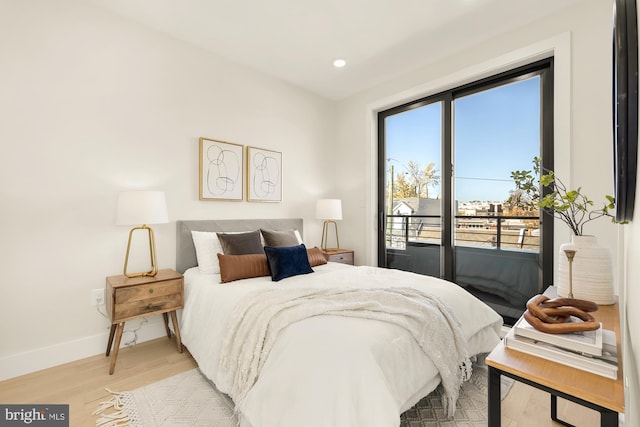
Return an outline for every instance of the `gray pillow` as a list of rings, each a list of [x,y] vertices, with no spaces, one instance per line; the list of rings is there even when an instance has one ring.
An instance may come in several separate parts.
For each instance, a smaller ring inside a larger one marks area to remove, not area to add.
[[[300,244],[295,234],[294,230],[287,230],[283,231],[271,230],[260,229],[265,242],[266,246],[278,247],[285,246],[296,246]]]
[[[225,255],[264,254],[260,236],[260,230],[250,232],[244,233],[217,233],[218,238]]]

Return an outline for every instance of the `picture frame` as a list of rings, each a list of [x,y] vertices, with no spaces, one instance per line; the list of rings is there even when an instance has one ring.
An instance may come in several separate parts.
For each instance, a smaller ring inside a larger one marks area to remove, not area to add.
[[[244,146],[239,144],[201,137],[199,141],[199,200],[242,201],[244,188],[243,177],[243,168],[244,162],[243,156]]]
[[[615,0],[613,12],[613,86],[612,90],[613,106],[613,143],[614,189],[616,212],[616,221],[621,222],[633,220],[637,177],[638,135],[638,33],[636,0]]]
[[[256,202],[278,202],[282,201],[282,153],[275,151],[254,147],[247,146],[246,151],[247,194],[247,201]]]

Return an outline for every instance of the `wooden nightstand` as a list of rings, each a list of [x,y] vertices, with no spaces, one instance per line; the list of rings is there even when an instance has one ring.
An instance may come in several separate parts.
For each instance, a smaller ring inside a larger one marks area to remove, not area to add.
[[[326,249],[328,250],[323,250],[323,254],[326,260],[330,262],[335,262],[347,264],[354,265],[354,250],[338,249]]]
[[[171,338],[171,331],[168,324],[168,316],[170,312],[178,351],[182,353],[182,348],[176,310],[183,308],[184,302],[183,292],[184,288],[184,280],[182,274],[170,269],[158,270],[156,277],[139,277],[129,278],[123,275],[107,277],[106,282],[106,307],[112,322],[105,356],[109,356],[113,343],[113,352],[109,372],[113,375],[125,322],[129,320],[154,314],[163,314],[167,337]]]

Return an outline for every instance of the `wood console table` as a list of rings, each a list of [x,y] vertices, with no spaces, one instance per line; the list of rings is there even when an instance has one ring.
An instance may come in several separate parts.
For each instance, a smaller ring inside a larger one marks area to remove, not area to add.
[[[615,331],[618,356],[618,376],[615,380],[568,366],[553,362],[506,347],[501,341],[485,360],[489,368],[488,407],[488,422],[490,427],[499,427],[501,423],[500,377],[504,375],[547,392],[551,394],[551,419],[566,425],[570,425],[557,418],[557,396],[601,412],[601,427],[618,427],[618,413],[624,412],[624,397],[622,355],[622,349],[620,345],[619,308],[617,304],[606,306],[600,306],[598,311],[591,314],[602,323],[604,328]]]

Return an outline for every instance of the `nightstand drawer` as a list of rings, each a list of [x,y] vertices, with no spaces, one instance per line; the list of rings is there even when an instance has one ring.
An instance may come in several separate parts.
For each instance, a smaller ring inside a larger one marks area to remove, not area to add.
[[[327,261],[353,265],[354,263],[354,252],[345,250],[336,252],[328,251],[324,252],[325,258]]]
[[[182,279],[176,279],[159,282],[120,288],[115,290],[115,301],[116,305],[128,303],[142,300],[145,301],[174,294],[182,294]]]
[[[353,253],[346,253],[344,254],[340,254],[330,255],[328,261],[342,263],[349,264],[353,264],[354,260]]]
[[[120,321],[126,319],[133,318],[138,316],[160,312],[172,311],[183,307],[183,298],[182,293],[174,293],[174,294],[152,297],[148,297],[144,299],[132,300],[122,303],[116,304],[114,312],[114,319],[111,321]]]

